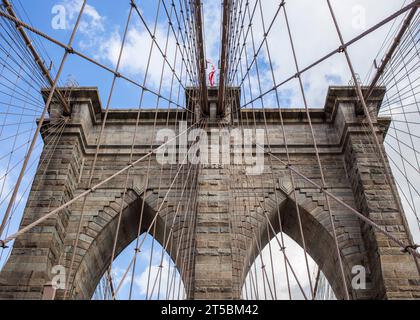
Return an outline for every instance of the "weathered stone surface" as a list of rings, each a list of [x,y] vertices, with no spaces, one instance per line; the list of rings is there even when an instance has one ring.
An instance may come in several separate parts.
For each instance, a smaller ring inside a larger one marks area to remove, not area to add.
[[[163,245],[171,233],[168,252],[177,265],[190,299],[239,299],[244,280],[257,252],[273,238],[273,232],[268,229],[267,217],[277,233],[280,229],[279,220],[285,233],[302,245],[297,208],[301,217],[307,250],[323,271],[339,299],[345,296],[339,270],[330,216],[324,195],[305,180],[294,174],[295,191],[292,186],[290,174],[283,164],[265,155],[265,169],[262,175],[246,176],[241,165],[210,165],[182,167],[158,164],[154,156],[149,164],[147,159],[131,169],[125,194],[126,174],[120,175],[83,199],[16,239],[11,256],[0,274],[0,299],[41,299],[44,287],[52,278],[52,268],[56,265],[64,265],[70,278],[69,298],[89,299],[109,265],[120,211],[122,215],[116,250],[116,255],[136,238],[139,228],[139,212],[144,210],[140,231],[146,232],[159,207],[155,228],[149,231]],[[366,135],[362,117],[355,112],[355,93],[348,88],[330,88],[325,109],[314,109],[310,111],[328,189],[341,200],[354,207],[405,243],[409,243],[410,236],[403,223],[404,215],[397,211],[374,147]],[[46,144],[41,160],[52,153],[52,160],[39,166],[20,226],[25,226],[87,189],[103,115],[95,88],[79,88],[74,90],[71,118],[55,148]],[[351,299],[394,299],[419,298],[420,279],[412,257],[404,253],[389,239],[358,219],[352,212],[334,201],[330,202]],[[94,185],[126,166],[129,161],[137,114],[137,110],[110,110],[93,178]],[[308,177],[320,184],[321,179],[306,114],[300,109],[284,109],[282,112],[292,165]],[[173,127],[179,119],[191,121],[187,112],[163,111],[141,111],[140,132],[136,137],[133,159],[139,158],[158,145],[152,134],[156,115],[156,129]],[[248,127],[264,129],[266,120],[271,152],[281,159],[286,159],[278,109],[254,110],[243,109],[240,115],[241,119],[252,119]],[[355,264],[366,267],[368,283],[366,291],[351,289],[352,268]],[[72,271],[70,267],[73,248],[80,220],[81,230]],[[377,89],[372,97],[374,103],[380,103],[383,90]],[[167,192],[177,169],[180,177],[171,192]],[[234,114],[229,120],[234,128],[240,124]],[[380,136],[380,126],[386,126],[386,121],[378,119],[377,129]],[[56,299],[63,299],[63,290],[57,290]],[[43,135],[46,143],[49,135]]]

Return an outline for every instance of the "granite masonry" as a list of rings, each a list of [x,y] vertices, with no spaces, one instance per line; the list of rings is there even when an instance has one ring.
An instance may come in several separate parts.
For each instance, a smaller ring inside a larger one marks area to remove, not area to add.
[[[244,279],[257,254],[280,230],[280,222],[284,232],[302,246],[296,207],[299,208],[307,250],[326,276],[338,299],[344,298],[344,288],[340,274],[330,220],[323,193],[298,176],[294,175],[296,190],[292,188],[289,170],[280,162],[266,154],[264,174],[252,176],[246,175],[242,167],[234,165],[196,165],[191,172],[187,164],[180,168],[180,177],[165,197],[178,166],[162,166],[152,156],[148,175],[149,158],[129,170],[127,189],[124,193],[127,174],[122,174],[16,239],[10,258],[0,273],[0,299],[40,299],[48,295],[48,285],[53,276],[52,270],[55,265],[64,265],[69,279],[68,297],[72,299],[90,299],[97,285],[109,266],[120,212],[122,213],[116,251],[117,255],[136,238],[139,229],[143,232],[149,231],[163,246],[171,234],[167,250],[180,271],[189,299],[240,299]],[[373,143],[366,129],[366,118],[359,111],[355,91],[350,87],[330,87],[324,108],[310,110],[328,190],[407,244],[411,242],[409,231],[404,226],[404,213],[398,212]],[[73,88],[70,96],[72,109],[70,115],[64,115],[58,104],[51,105],[49,124],[43,132],[45,146],[20,227],[25,226],[89,188],[89,179],[104,115],[97,88]],[[420,298],[420,278],[412,256],[404,252],[385,236],[361,221],[349,210],[331,199],[331,208],[351,299],[407,299]],[[109,111],[92,181],[93,186],[129,164],[131,147],[138,110],[118,110]],[[320,184],[320,173],[305,109],[281,109],[291,158],[291,164],[307,177]],[[267,128],[266,145],[276,157],[286,161],[285,150],[278,109],[238,109],[233,112],[218,120],[214,114],[204,128],[210,130],[221,125],[232,128]],[[173,127],[182,119],[190,125],[198,119],[195,106],[186,110],[141,111],[139,132],[134,143],[133,161],[159,145],[153,139],[155,129]],[[376,88],[369,101],[377,136],[383,141],[391,119],[376,117],[385,92],[385,88]],[[365,266],[367,274],[367,288],[363,290],[352,289],[352,268],[357,265]],[[61,135],[49,135],[47,131],[63,116],[68,119]],[[69,270],[76,236],[82,211],[84,212],[73,268]],[[64,290],[60,289],[53,295],[56,299],[63,299]],[[182,195],[183,183],[194,188],[185,188],[192,194]],[[160,207],[154,228],[147,230]],[[139,212],[143,212],[142,223],[139,227]]]

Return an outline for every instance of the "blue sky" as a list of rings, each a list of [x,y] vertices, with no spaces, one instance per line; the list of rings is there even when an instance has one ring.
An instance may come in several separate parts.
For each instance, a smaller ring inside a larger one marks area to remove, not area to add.
[[[105,45],[112,40],[112,35],[120,35],[127,19],[129,6],[123,5],[116,6],[114,1],[89,1],[79,32],[75,39],[74,48],[101,62],[112,68],[116,67],[114,62],[100,56],[101,52],[97,50],[98,46]],[[79,1],[22,1],[14,1],[15,8],[23,20],[27,21],[26,12],[30,17],[31,23],[39,29],[63,43],[67,43],[74,23],[79,5]],[[35,119],[39,115],[42,102],[41,98],[31,89],[34,111],[24,113],[33,115],[23,125],[8,131],[8,127],[2,126],[2,135],[0,142],[4,150],[12,150],[22,143],[22,147],[11,156],[7,153],[2,157],[3,173],[6,172],[7,179],[1,179],[2,196],[0,206],[3,212],[9,198],[7,194],[12,190],[13,182],[17,178],[19,164],[27,149],[27,142],[33,134]],[[113,75],[75,56],[70,56],[62,73],[61,84],[65,84],[69,81],[77,81],[79,86],[98,86],[104,108],[107,100]],[[153,265],[151,269],[152,281],[157,269],[153,266],[161,260],[161,249],[160,245],[148,236],[138,257],[133,299],[144,299],[148,280],[150,253],[153,247]],[[24,206],[33,174],[37,166],[39,156],[42,149],[41,140],[36,149],[20,193],[11,223],[8,229],[8,234],[16,231]],[[112,108],[138,108],[140,93],[138,88],[124,81],[118,81],[111,102]],[[62,49],[47,41],[42,41],[42,46],[38,46],[47,66],[53,63],[53,70],[57,70],[63,53]],[[134,242],[116,259],[113,268],[114,277],[116,286],[132,258],[134,249]],[[63,6],[66,10],[66,29],[61,29],[54,28],[54,9],[56,5]],[[156,7],[154,1],[145,1],[142,11],[148,24],[152,24]],[[142,106],[144,109],[156,105],[156,97],[146,93]],[[142,83],[144,75],[134,74],[126,67],[125,72],[136,81]],[[8,115],[6,123],[22,122],[22,117],[17,112],[15,116]],[[119,298],[127,298],[129,288],[127,280],[120,290]],[[178,284],[179,278],[175,277],[173,286],[175,297],[178,297]],[[3,250],[1,257],[0,264],[5,262],[9,250]],[[134,13],[131,26],[138,26],[140,22]],[[165,252],[164,267],[169,268],[168,257]],[[9,138],[15,134],[17,129],[20,133],[17,139]],[[162,102],[162,107],[167,108],[167,104]],[[13,80],[13,75],[9,72],[8,76]],[[158,87],[154,78],[154,89]],[[150,47],[150,41],[143,47]],[[3,70],[4,78],[7,71]],[[164,19],[162,15],[159,24]],[[131,279],[129,274],[126,280]],[[144,48],[145,53],[149,50]]]
[[[102,0],[89,0],[88,5],[73,47],[111,68],[115,68],[122,35],[129,10],[128,1]],[[338,39],[324,1],[298,0],[290,3],[289,17],[294,33],[300,66],[304,67],[338,46]],[[64,43],[68,42],[81,0],[14,0],[14,5],[23,20],[27,21],[26,12],[35,27]],[[332,0],[346,41],[365,30],[401,7],[407,1],[399,0]],[[10,171],[6,179],[0,180],[2,192],[0,199],[0,210],[4,210],[8,194],[19,171],[19,160],[23,158],[33,128],[33,124],[42,107],[42,101],[33,89],[29,89],[34,98],[33,113],[24,116],[27,122],[18,128],[2,127],[0,138],[0,148],[6,152],[22,145],[11,157],[1,157],[2,172]],[[336,56],[303,75],[305,89],[310,107],[323,107],[328,85],[347,84],[351,78],[343,56]],[[140,83],[143,83],[151,40],[135,12],[131,21],[120,72]],[[78,57],[71,55],[66,64],[61,79],[62,86],[69,81],[76,81],[79,86],[98,86],[104,108],[108,97],[113,75]],[[283,19],[278,19],[268,39],[277,83],[295,73],[288,40]],[[375,58],[380,56],[381,45],[389,30],[388,25],[351,47],[349,51],[356,69],[362,80],[366,80]],[[220,1],[206,0],[203,3],[206,53],[207,59],[217,64],[219,58],[220,20]],[[138,108],[141,92],[139,88],[119,79],[110,103],[110,108]],[[298,83],[294,80],[278,90],[282,107],[302,107],[303,103],[300,95]],[[20,201],[10,227],[10,232],[17,229],[28,188],[42,148],[41,143],[36,149],[32,164],[19,196]],[[63,54],[63,49],[47,41],[42,41],[41,52],[47,66],[51,64],[56,71]],[[157,90],[160,85],[162,58],[155,48],[146,83],[147,87]],[[258,62],[260,66],[262,91],[270,89],[273,85],[269,72],[267,52],[263,50]],[[158,1],[141,1],[140,9],[148,25],[153,26]],[[164,49],[167,29],[167,17],[161,7],[157,23],[157,42]],[[118,276],[129,263],[134,249],[132,244],[117,258],[114,269]],[[255,68],[251,69],[250,88],[246,85],[242,102],[248,101],[259,94]],[[140,276],[148,274],[147,253],[151,248],[151,239],[147,240],[140,260],[144,261],[137,272]],[[273,17],[277,3],[273,1],[263,1],[264,20],[269,21]],[[162,94],[168,98],[170,92],[171,75],[167,67],[164,71]],[[257,14],[254,34],[256,43],[260,43],[263,35],[261,17]],[[156,97],[146,92],[141,108],[155,108],[157,103]],[[65,28],[54,27],[58,13],[54,9],[65,9]],[[170,35],[168,49],[168,61],[174,61],[175,50],[175,39]],[[144,278],[139,283],[136,298],[144,298]],[[264,99],[265,106],[276,107],[272,93]],[[23,115],[8,117],[7,123],[19,122]],[[159,101],[159,108],[168,108],[168,102]],[[176,84],[171,99],[178,101]],[[124,286],[120,297],[126,297],[128,286]],[[20,131],[19,139],[7,138]],[[249,42],[246,52],[252,56],[252,48]],[[181,65],[179,60],[174,66],[179,73]],[[183,104],[184,97],[182,92],[178,103]],[[6,254],[2,255],[0,265],[5,262]],[[357,19],[362,11],[363,22]],[[14,76],[5,72],[11,80]],[[255,107],[261,106],[256,102]]]
[[[116,59],[129,9],[128,4],[121,2],[117,6],[113,0],[90,0],[73,47],[108,66],[114,69]],[[312,62],[324,54],[338,47],[338,39],[327,11],[325,1],[312,1],[300,0],[289,6],[289,15],[295,38],[295,44],[301,68]],[[18,9],[21,2],[36,27],[62,42],[67,44],[81,1],[79,0],[44,0],[36,1],[20,0],[15,2]],[[405,2],[386,0],[383,8],[377,8],[377,0],[354,1],[347,0],[339,2],[333,1],[344,36],[347,40],[363,31],[399,8]],[[304,75],[310,106],[322,107],[328,85],[349,83],[350,75],[342,57],[335,57]],[[137,15],[134,14],[130,24],[129,35],[120,72],[141,83],[143,81],[150,40]],[[75,56],[70,56],[61,80],[65,83],[66,79],[75,79],[80,86],[98,86],[102,101],[105,106],[113,75]],[[294,73],[293,64],[286,62],[291,60],[291,52],[284,28],[284,19],[279,18],[276,22],[268,39],[278,83]],[[219,57],[220,9],[218,1],[203,1],[205,30],[206,57],[217,65]],[[355,67],[361,77],[364,78],[372,64],[373,60],[388,29],[383,28],[351,48]],[[139,101],[139,88],[119,80],[111,104],[112,108],[137,108]],[[292,82],[279,92],[283,99],[283,106],[301,106],[301,101],[297,94],[297,83]],[[149,72],[147,86],[157,90],[160,77],[161,56],[155,47],[153,55],[155,59]],[[148,25],[153,26],[158,1],[142,1],[140,7]],[[157,40],[163,48],[167,27],[167,17],[161,6],[157,28]],[[66,29],[53,28],[53,24],[58,14],[51,11],[58,6],[63,6],[66,10]],[[43,41],[56,69],[63,53],[56,45]],[[349,13],[360,5],[366,10],[364,24],[356,28],[352,27],[355,17]],[[275,12],[276,2],[271,5],[264,3],[265,20],[269,22]],[[255,22],[255,43],[259,44],[262,37],[261,23],[257,23],[260,15],[256,14]],[[157,98],[147,94],[143,107],[155,107]],[[261,71],[268,70],[268,64],[263,49],[259,62]],[[263,92],[272,87],[268,74],[262,77]],[[305,24],[295,23],[298,18],[306,20]],[[251,72],[253,85],[255,80],[255,68]],[[169,53],[174,50],[173,43],[168,48]],[[248,37],[248,51],[252,45]],[[273,103],[272,96],[266,104]],[[161,107],[165,107],[165,103],[161,102]],[[162,90],[169,89],[165,85]],[[253,92],[255,98],[258,92]],[[174,41],[172,36],[170,43]]]

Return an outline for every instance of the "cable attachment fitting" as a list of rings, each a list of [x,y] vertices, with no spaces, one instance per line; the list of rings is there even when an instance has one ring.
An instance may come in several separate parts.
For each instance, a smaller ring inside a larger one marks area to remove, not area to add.
[[[411,249],[415,251],[416,250],[420,247],[419,245],[415,244],[411,245],[409,245],[405,246],[402,250],[401,248],[401,252],[406,253],[411,253],[410,250]]]
[[[5,241],[4,240],[0,240],[0,248],[5,249],[9,247],[7,246]]]
[[[74,54],[74,48],[72,47],[66,47],[65,49],[68,54]]]

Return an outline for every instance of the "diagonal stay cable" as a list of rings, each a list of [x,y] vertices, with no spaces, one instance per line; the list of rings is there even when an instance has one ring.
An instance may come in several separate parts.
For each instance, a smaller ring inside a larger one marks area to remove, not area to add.
[[[347,51],[346,47],[344,47],[344,41],[331,4],[330,0],[326,0],[338,35],[343,48],[342,52],[344,53],[347,63],[352,75],[353,80],[355,84],[357,94],[362,105],[364,112],[369,124],[370,131],[373,136],[375,145],[378,153],[379,153],[379,158],[382,164],[388,184],[398,210],[402,216],[403,224],[407,234],[408,239],[413,243],[413,239],[411,233],[410,235],[408,224],[403,213],[402,207],[398,197],[397,191],[393,183],[393,180],[386,161],[385,156],[374,127],[373,122],[370,115],[369,110],[360,85],[357,81],[356,73],[355,72],[349,55]],[[420,265],[418,259],[418,253],[413,249],[409,251],[411,252],[415,251],[417,254],[412,254],[415,263],[417,268],[418,273],[420,274]],[[414,1],[411,4],[419,5],[420,1]]]
[[[299,76],[299,75],[304,73],[328,59],[338,53],[342,53],[344,49],[349,47],[384,25],[398,17],[414,7],[420,5],[420,0],[416,0],[405,7],[386,18],[364,32],[353,38],[349,41],[340,46],[336,49],[327,54],[304,68],[300,70],[300,72],[292,75],[288,78],[279,83],[263,93],[261,96],[263,97]],[[241,108],[244,108],[249,105],[253,102],[257,101],[262,97],[258,96],[242,105]]]
[[[60,66],[54,81],[53,85],[50,90],[45,106],[38,123],[37,129],[36,129],[29,149],[26,155],[18,178],[16,182],[14,190],[3,218],[2,222],[0,226],[0,237],[3,232],[5,225],[19,190],[19,188],[25,173],[27,165],[32,154],[33,149],[38,138],[40,131],[53,98],[54,93],[56,89],[61,73],[63,69],[69,53],[67,50],[64,54],[60,64]],[[78,28],[81,20],[81,17],[85,8],[86,0],[84,0],[82,5],[75,25],[72,32],[69,42],[69,46],[71,46],[73,42]]]
[[[147,87],[143,86],[139,83],[127,76],[119,72],[118,72],[94,59],[75,49],[71,45],[67,45],[63,43],[32,27],[20,20],[11,16],[8,14],[0,10],[0,16],[10,20],[17,24],[34,33],[44,38],[62,48],[66,50],[67,53],[76,55],[85,60],[97,66],[106,71],[111,73],[120,78],[156,96],[159,96],[157,92]],[[163,96],[160,96],[164,100],[170,102],[176,106],[176,103]],[[180,105],[178,106],[182,108],[188,112],[192,112],[191,111]]]

